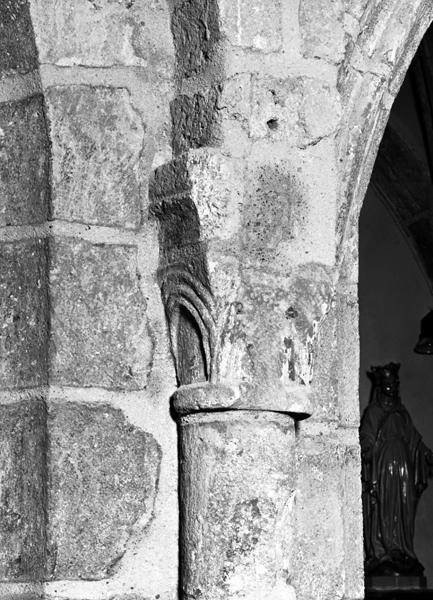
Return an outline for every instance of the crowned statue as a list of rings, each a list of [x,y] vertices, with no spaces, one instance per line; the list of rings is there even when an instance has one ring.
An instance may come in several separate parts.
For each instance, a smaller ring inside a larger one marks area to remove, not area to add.
[[[433,453],[423,442],[400,398],[399,387],[399,364],[391,363],[384,366],[372,367],[369,375],[372,380],[373,386],[370,402],[365,410],[361,421],[360,434],[362,461],[365,559],[365,572],[367,576],[401,575],[406,576],[422,576],[424,569],[414,553],[414,531],[415,517],[418,501],[427,485],[428,478],[433,476]]]

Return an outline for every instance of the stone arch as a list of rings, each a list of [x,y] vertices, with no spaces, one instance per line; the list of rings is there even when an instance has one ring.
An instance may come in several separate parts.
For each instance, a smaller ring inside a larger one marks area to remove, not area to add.
[[[339,85],[343,106],[343,116],[337,136],[337,155],[340,168],[337,196],[336,245],[336,308],[339,315],[336,333],[336,363],[340,381],[338,391],[340,416],[343,423],[359,426],[359,401],[358,378],[359,352],[358,299],[358,222],[363,201],[370,179],[377,153],[390,112],[391,107],[421,40],[433,19],[433,8],[426,0],[419,0],[415,3],[392,1],[385,3],[368,3],[360,20],[360,33],[351,43],[339,71]]]
[[[420,42],[433,19],[432,5],[426,0],[414,2],[403,2],[369,3],[361,22],[361,33],[351,45],[351,49],[341,67],[339,85],[344,105],[344,117],[339,136],[339,159],[342,169],[339,192],[339,213],[337,225],[337,261],[341,268],[340,275],[351,278],[357,270],[357,235],[359,214],[392,105]]]
[[[433,19],[433,6],[423,0],[415,2],[392,2],[369,2],[361,20],[361,32],[351,44],[339,72],[339,86],[343,104],[343,118],[337,138],[340,172],[337,202],[338,209],[336,227],[336,274],[337,306],[340,311],[336,337],[337,363],[341,383],[338,390],[340,415],[343,422],[351,422],[353,426],[359,426],[359,380],[358,267],[358,222],[365,195],[370,181],[377,154],[393,103],[421,41]]]

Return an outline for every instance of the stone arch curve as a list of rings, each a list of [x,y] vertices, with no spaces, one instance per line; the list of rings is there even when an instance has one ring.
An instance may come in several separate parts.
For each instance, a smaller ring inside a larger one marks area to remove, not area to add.
[[[358,229],[359,217],[378,151],[393,103],[421,41],[433,19],[433,5],[423,0],[412,2],[390,0],[390,2],[369,2],[360,21],[360,32],[348,45],[346,55],[339,72],[339,90],[342,98],[343,116],[337,138],[338,161],[340,168],[337,198],[336,245],[336,273],[337,308],[339,315],[336,337],[336,350],[340,384],[338,388],[339,409],[342,422],[351,423],[352,427],[359,428],[359,388],[358,257]],[[363,577],[362,537],[361,533],[359,562],[361,581]],[[361,523],[361,510],[358,504],[359,518]],[[351,473],[359,478],[359,471]]]
[[[340,267],[340,275],[352,278],[357,269],[357,236],[359,216],[378,150],[393,103],[416,51],[433,18],[433,7],[429,1],[420,0],[416,2],[396,1],[369,4],[361,21],[362,32],[352,44],[341,67],[339,84],[344,106],[344,117],[338,140],[339,160],[342,170],[339,192],[339,213],[337,225],[337,263]]]

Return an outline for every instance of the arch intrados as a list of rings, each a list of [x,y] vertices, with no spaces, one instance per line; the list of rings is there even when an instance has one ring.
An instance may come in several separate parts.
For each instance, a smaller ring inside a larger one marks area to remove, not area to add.
[[[355,245],[357,258],[358,221],[363,202],[370,180],[377,154],[393,104],[416,52],[427,30],[433,21],[433,4],[428,0],[419,0],[417,9],[413,10],[413,3],[409,0],[400,5],[400,11],[407,5],[407,14],[412,14],[412,20],[405,25],[403,37],[393,36],[393,47],[389,50],[396,58],[393,65],[389,67],[389,76],[383,74],[376,88],[377,96],[375,103],[376,109],[368,116],[369,105],[374,99],[365,95],[365,91],[362,85],[352,88],[347,96],[346,107],[346,124],[343,128],[346,135],[358,126],[359,131],[354,143],[344,140],[340,140],[340,160],[344,162],[344,156],[348,157],[344,169],[345,175],[340,191],[339,207],[342,207],[339,218],[338,233],[337,263],[341,277],[351,279],[352,268],[347,264],[348,260],[346,248],[353,250]],[[383,47],[389,28],[398,31],[396,3],[383,3],[383,8],[370,12],[368,21],[364,25],[363,30],[376,30],[378,22],[386,23],[372,44],[371,37],[366,42],[369,57],[372,64]],[[346,66],[347,73],[354,69],[355,52],[352,60]],[[359,113],[363,115],[365,123],[361,123],[356,118]],[[363,135],[365,130],[369,131],[367,138]]]

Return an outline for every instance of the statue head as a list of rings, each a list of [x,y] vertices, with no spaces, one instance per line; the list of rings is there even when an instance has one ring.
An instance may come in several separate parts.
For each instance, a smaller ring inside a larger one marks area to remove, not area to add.
[[[388,397],[397,397],[399,389],[399,373],[400,363],[391,362],[383,366],[372,366],[371,370],[368,374],[373,381],[374,387]]]

